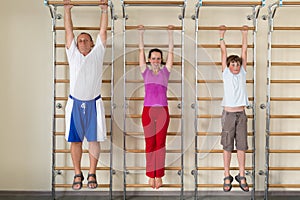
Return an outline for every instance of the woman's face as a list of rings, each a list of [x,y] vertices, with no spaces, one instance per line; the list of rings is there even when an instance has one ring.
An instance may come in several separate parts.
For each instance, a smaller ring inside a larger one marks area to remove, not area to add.
[[[156,68],[160,67],[162,60],[160,52],[152,52],[150,57],[149,60],[149,61],[152,67],[153,66],[155,68]]]

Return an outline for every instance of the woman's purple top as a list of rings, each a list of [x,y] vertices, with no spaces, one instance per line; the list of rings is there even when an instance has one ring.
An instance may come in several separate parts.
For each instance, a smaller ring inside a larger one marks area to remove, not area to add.
[[[144,77],[145,91],[144,106],[166,106],[168,105],[167,98],[167,89],[170,73],[166,67],[165,65],[161,70],[160,69],[157,75],[153,74],[153,71],[146,67],[146,70],[142,73],[143,79]]]

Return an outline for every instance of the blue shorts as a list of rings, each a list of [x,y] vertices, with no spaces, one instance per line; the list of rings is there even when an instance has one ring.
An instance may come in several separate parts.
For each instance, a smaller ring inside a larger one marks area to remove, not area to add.
[[[70,95],[69,97],[70,103],[69,101],[67,102],[73,105],[71,105],[70,114],[68,121],[67,126],[69,126],[66,133],[66,138],[68,142],[82,142],[85,136],[87,140],[87,141],[91,142],[92,141],[99,141],[97,133],[97,110],[98,110],[96,105],[97,101],[101,100],[101,96],[100,95],[94,99],[92,100],[85,101],[79,100],[75,98]],[[66,113],[66,115],[66,120],[68,117]]]

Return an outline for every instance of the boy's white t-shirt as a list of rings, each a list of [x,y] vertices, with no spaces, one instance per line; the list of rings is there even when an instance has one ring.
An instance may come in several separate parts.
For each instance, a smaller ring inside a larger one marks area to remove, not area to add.
[[[248,99],[247,91],[246,78],[246,72],[243,66],[241,66],[241,70],[240,70],[239,74],[235,74],[231,73],[228,67],[225,68],[223,72],[223,81],[224,93],[223,97],[222,106],[227,107],[233,107],[246,106],[249,104]]]

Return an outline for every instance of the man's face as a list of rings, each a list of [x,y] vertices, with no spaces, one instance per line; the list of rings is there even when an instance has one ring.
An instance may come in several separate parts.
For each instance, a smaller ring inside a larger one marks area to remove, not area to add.
[[[82,53],[83,55],[87,55],[91,50],[93,46],[93,40],[92,42],[89,36],[90,35],[84,34],[80,34],[77,38],[77,46],[81,54]]]

